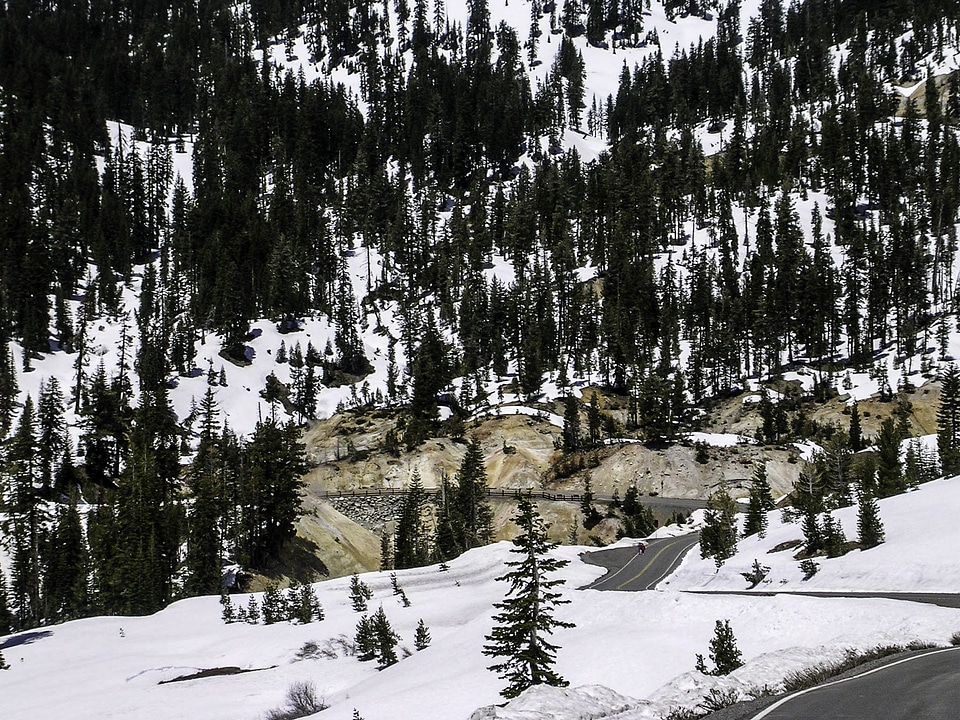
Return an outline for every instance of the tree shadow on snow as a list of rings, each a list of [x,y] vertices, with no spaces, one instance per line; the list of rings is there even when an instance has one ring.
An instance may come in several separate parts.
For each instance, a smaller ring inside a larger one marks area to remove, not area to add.
[[[21,633],[11,637],[2,643],[0,643],[0,650],[30,644],[53,635],[53,631],[47,630],[43,631],[33,631]]]

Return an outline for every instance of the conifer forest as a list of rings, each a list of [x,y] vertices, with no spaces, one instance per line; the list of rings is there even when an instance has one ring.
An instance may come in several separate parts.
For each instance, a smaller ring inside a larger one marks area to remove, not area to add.
[[[896,394],[874,355],[883,347],[926,372],[948,358],[948,340],[956,330],[960,93],[960,2],[944,0],[511,0],[494,13],[484,0],[299,0],[9,0],[0,6],[0,536],[10,563],[0,575],[0,634],[89,615],[150,613],[183,596],[220,593],[224,558],[245,568],[268,569],[293,533],[307,461],[300,430],[324,414],[316,403],[325,388],[353,388],[341,408],[384,407],[403,419],[385,441],[397,453],[413,453],[428,437],[461,437],[468,417],[490,401],[484,387],[493,378],[510,378],[518,396],[536,399],[548,380],[562,389],[581,377],[626,400],[629,420],[617,433],[657,445],[677,440],[718,400],[802,365],[816,376],[816,397],[837,396],[848,372],[875,370],[882,394]],[[483,503],[483,457],[472,443],[431,541],[420,536],[418,503],[397,541],[398,567],[443,560],[489,540],[489,510]],[[231,372],[249,362],[255,322],[276,324],[285,340],[273,353],[279,370],[251,391],[264,405],[231,417]],[[608,431],[573,400],[560,451],[597,446]],[[944,465],[960,466],[960,383],[953,368],[943,453]],[[711,30],[689,45],[667,38],[653,16],[675,23],[695,20]],[[189,413],[176,410],[171,396],[198,377],[203,384]],[[325,321],[330,339],[309,341],[299,332],[307,320]],[[772,441],[805,428],[788,428],[772,413],[762,432]],[[390,358],[374,358],[367,337],[386,338]],[[107,353],[98,334],[117,328]],[[68,373],[44,372],[54,358]]]

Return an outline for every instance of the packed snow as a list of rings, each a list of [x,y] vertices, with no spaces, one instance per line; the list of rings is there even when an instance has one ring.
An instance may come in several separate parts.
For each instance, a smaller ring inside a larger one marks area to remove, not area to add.
[[[945,645],[960,628],[960,610],[887,599],[828,599],[789,594],[793,591],[953,591],[960,585],[960,569],[954,559],[960,530],[947,510],[960,504],[960,478],[935,481],[880,503],[887,543],[835,559],[819,559],[820,571],[804,582],[791,550],[768,552],[781,543],[802,538],[799,526],[781,523],[779,510],[772,512],[766,538],[741,539],[738,553],[718,571],[711,559],[701,560],[694,548],[678,571],[653,593],[605,592],[582,589],[603,573],[578,559],[585,547],[559,547],[556,554],[572,562],[563,570],[565,598],[571,602],[558,608],[557,617],[577,624],[573,629],[556,631],[557,669],[570,683],[569,689],[535,688],[503,708],[483,709],[501,703],[502,680],[485,668],[493,661],[480,652],[492,627],[493,604],[503,598],[506,584],[496,581],[513,545],[505,542],[468,552],[441,571],[437,566],[396,572],[411,605],[405,608],[393,591],[387,571],[361,576],[374,592],[371,611],[382,605],[409,656],[381,672],[345,652],[360,616],[351,609],[347,577],[315,584],[327,619],[309,625],[222,624],[218,597],[183,600],[150,617],[98,617],[25,632],[0,640],[11,669],[0,673],[5,719],[98,718],[256,720],[284,704],[287,688],[296,681],[309,681],[329,706],[322,718],[350,720],[355,708],[365,720],[459,718],[554,719],[615,716],[620,720],[644,720],[661,717],[675,707],[695,707],[712,687],[741,690],[778,686],[787,673],[842,656],[846,649],[918,641]],[[746,664],[722,679],[694,671],[696,653],[706,654],[717,619],[729,619]],[[756,559],[772,570],[759,590],[784,592],[773,597],[688,593],[680,590],[745,590],[741,575]],[[202,670],[232,666],[250,672],[163,683]],[[421,617],[429,628],[433,643],[423,651],[413,651],[414,630]],[[849,538],[855,537],[855,507],[836,512]],[[322,651],[318,657],[297,657],[312,641]],[[248,597],[239,594],[234,604],[244,605]]]

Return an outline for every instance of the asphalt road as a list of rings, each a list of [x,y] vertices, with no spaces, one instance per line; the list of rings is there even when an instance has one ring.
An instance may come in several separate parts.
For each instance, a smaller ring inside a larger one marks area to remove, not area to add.
[[[865,673],[808,689],[783,698],[751,718],[755,720],[957,720],[960,706],[960,648],[955,647],[910,656],[873,669]]]
[[[911,655],[881,665],[861,674],[824,684],[783,698],[755,714],[737,714],[729,716],[757,720],[957,720],[960,716],[960,647]],[[643,555],[638,555],[635,546],[584,553],[583,561],[608,569],[604,576],[587,587],[591,589],[633,591],[651,590],[677,567],[685,554],[698,542],[699,534],[693,533],[673,538],[650,541]],[[808,592],[799,594],[818,597],[884,598],[936,604],[948,607],[960,607],[960,595],[936,593],[842,593]],[[783,593],[749,591],[710,594],[739,594],[765,597]]]
[[[638,554],[636,546],[603,550],[583,554],[584,561],[608,569],[607,574],[587,587],[591,589],[633,591],[651,590],[677,567],[687,551],[699,542],[699,533],[692,533],[676,537],[651,540],[642,556]]]
[[[754,590],[734,591],[707,591],[687,590],[686,592],[693,594],[716,594],[770,597],[781,595],[795,595],[824,598],[844,598],[887,599],[932,604],[944,607],[960,608],[960,594],[954,593],[917,593],[895,592],[869,592],[787,591],[779,592]],[[957,716],[960,717],[960,709]]]

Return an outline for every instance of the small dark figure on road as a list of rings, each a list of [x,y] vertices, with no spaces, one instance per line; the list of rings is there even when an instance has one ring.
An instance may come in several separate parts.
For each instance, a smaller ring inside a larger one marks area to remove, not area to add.
[[[643,555],[647,547],[645,543],[641,542],[638,545],[638,555]]]

